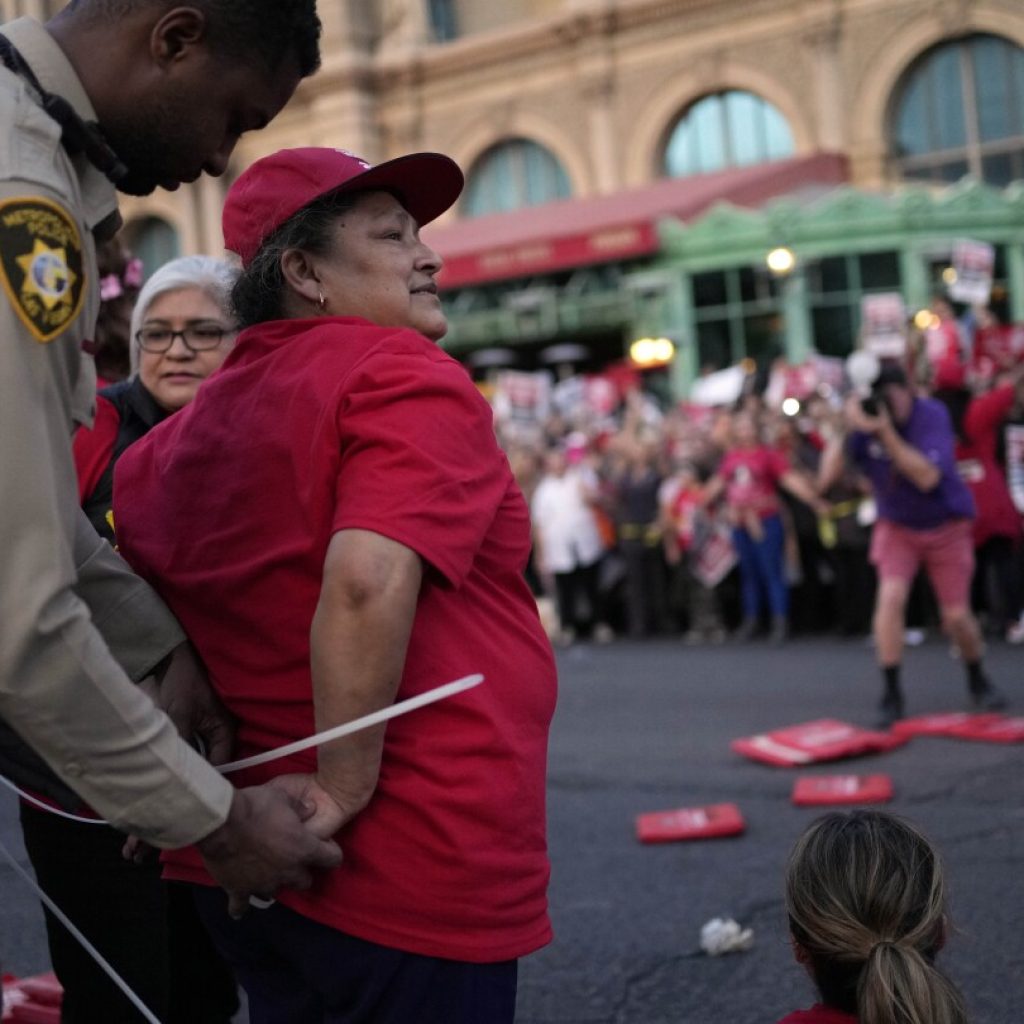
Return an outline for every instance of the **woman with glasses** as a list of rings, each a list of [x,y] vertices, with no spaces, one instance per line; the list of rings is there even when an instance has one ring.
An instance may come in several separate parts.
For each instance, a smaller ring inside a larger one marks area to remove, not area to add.
[[[183,887],[161,881],[158,861],[130,864],[120,854],[125,837],[109,826],[70,821],[23,801],[21,815],[25,844],[40,884],[165,1024],[228,1024],[238,1007],[236,983],[198,920],[190,894]],[[131,377],[99,391],[94,429],[80,430],[73,441],[81,504],[98,532],[114,544],[112,508],[114,467],[124,451],[162,420],[192,401],[201,383],[220,366],[233,346],[235,334],[229,299],[238,272],[227,262],[202,255],[173,260],[155,273],[141,290],[131,319]],[[141,1016],[73,937],[47,912],[46,923],[52,965],[64,989],[63,1021],[67,1024],[135,1024]],[[83,806],[81,816],[93,816]]]
[[[73,442],[81,505],[100,535],[113,542],[112,503],[114,465],[124,450],[159,422],[191,402],[201,383],[223,363],[234,343],[236,332],[230,304],[230,294],[238,273],[227,261],[207,256],[191,256],[173,260],[154,273],[140,292],[131,320],[131,378],[99,391],[94,429],[79,431]]]

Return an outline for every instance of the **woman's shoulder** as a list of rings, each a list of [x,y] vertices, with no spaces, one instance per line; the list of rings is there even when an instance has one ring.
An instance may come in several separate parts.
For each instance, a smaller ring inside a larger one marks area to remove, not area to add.
[[[792,1012],[780,1020],[777,1024],[857,1024],[857,1017],[821,1004],[817,1004],[809,1009]]]

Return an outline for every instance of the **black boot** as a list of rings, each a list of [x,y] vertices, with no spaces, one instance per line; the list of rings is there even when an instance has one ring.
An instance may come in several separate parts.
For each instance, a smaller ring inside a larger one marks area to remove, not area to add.
[[[889,730],[894,723],[904,717],[905,711],[902,693],[897,691],[887,691],[883,696],[879,706],[879,712],[877,722],[877,728],[881,730]]]
[[[1004,710],[1008,705],[1008,701],[1005,695],[984,677],[980,683],[972,681],[969,687],[969,710],[977,712],[994,712]]]

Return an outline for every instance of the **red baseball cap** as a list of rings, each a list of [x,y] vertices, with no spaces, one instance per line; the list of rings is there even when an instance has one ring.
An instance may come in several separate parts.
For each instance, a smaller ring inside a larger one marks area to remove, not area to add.
[[[442,154],[426,152],[407,155],[374,166],[347,151],[323,147],[307,147],[281,150],[257,161],[241,174],[228,191],[222,216],[225,247],[240,256],[243,266],[248,266],[267,238],[299,210],[329,193],[379,190],[393,193],[420,226],[430,222],[454,204],[464,186],[464,177],[457,164]]]

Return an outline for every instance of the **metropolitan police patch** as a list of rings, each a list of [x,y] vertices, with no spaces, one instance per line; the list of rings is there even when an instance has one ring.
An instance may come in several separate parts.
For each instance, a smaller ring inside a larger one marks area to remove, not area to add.
[[[44,343],[52,341],[75,319],[81,309],[85,285],[81,241],[76,225],[67,212],[57,204],[39,197],[0,200],[0,281],[15,311],[37,341]]]

